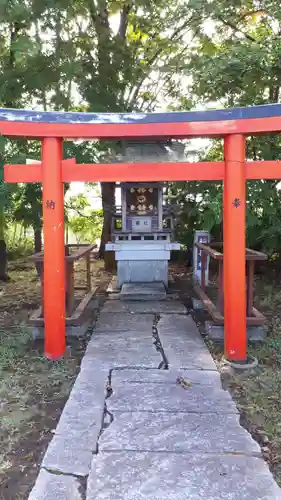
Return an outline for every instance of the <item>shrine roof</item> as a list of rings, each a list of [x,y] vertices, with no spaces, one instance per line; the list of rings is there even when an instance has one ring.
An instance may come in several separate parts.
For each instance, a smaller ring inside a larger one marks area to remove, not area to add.
[[[239,133],[252,134],[279,131],[281,127],[281,104],[270,104],[266,105],[238,108],[201,111],[142,113],[94,113],[72,112],[49,112],[15,109],[0,109],[0,133],[4,135],[38,137],[46,136],[96,138],[136,138],[151,137],[164,138],[196,136],[222,136],[229,133]]]

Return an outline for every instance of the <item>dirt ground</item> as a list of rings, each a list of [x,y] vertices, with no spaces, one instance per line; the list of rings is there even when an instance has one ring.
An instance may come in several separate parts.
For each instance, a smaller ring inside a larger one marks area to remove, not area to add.
[[[79,365],[85,349],[87,340],[72,342],[64,359],[57,362],[50,362],[43,357],[43,342],[32,342],[26,323],[29,314],[38,307],[40,299],[40,285],[32,264],[17,262],[10,269],[11,282],[0,284],[0,477],[0,500],[26,500],[35,480],[42,457],[50,440],[79,369]],[[224,372],[222,362],[223,348],[206,340],[221,372],[225,386],[231,390],[240,410],[242,423],[258,441],[276,479],[281,487],[281,425],[280,421],[281,403],[280,395],[281,385],[281,288],[276,279],[268,274],[255,277],[256,305],[268,318],[268,337],[264,343],[250,348],[249,352],[259,359],[259,368],[253,372],[234,375]],[[183,265],[173,264],[170,269],[170,273],[174,278],[174,287],[179,289],[186,306],[191,307],[192,285],[192,271]],[[101,261],[95,261],[92,265],[92,284],[99,285],[104,291],[111,277],[105,270]],[[204,321],[209,316],[202,314],[194,317],[204,334]],[[77,268],[78,283],[84,279],[83,268]]]
[[[41,460],[55,428],[78,372],[87,341],[73,341],[69,344],[66,357],[60,361],[50,362],[43,357],[43,341],[32,341],[26,324],[29,314],[39,306],[40,298],[40,285],[33,265],[26,263],[14,263],[10,268],[11,280],[7,283],[0,283],[0,444],[0,500],[26,500],[36,478]],[[92,264],[92,284],[100,286],[101,293],[105,290],[111,276],[103,270],[103,263],[95,260]],[[77,271],[77,284],[83,281],[85,274],[83,268],[78,266]]]

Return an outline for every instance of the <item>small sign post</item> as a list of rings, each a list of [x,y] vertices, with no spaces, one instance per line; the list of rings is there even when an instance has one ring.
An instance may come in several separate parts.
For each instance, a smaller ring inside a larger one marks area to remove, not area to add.
[[[193,279],[201,284],[201,274],[202,258],[200,249],[198,249],[195,245],[195,243],[199,243],[208,244],[210,241],[210,233],[207,231],[195,231],[194,239],[193,256]],[[207,257],[206,261],[205,280],[205,284],[207,285],[208,283],[209,269],[209,263],[210,257]]]

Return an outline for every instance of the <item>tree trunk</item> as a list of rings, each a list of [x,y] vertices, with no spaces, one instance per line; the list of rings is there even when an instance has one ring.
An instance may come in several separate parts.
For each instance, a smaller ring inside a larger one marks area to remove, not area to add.
[[[4,239],[0,239],[0,280],[4,281],[8,281],[7,266],[7,251],[6,244]]]
[[[103,212],[104,216],[103,221],[103,226],[100,246],[99,253],[100,258],[104,258],[106,270],[112,270],[114,266],[112,257],[111,252],[105,252],[105,244],[111,240],[112,232],[112,214],[114,209],[115,201],[115,183],[101,183],[102,201]]]
[[[34,247],[35,253],[38,253],[42,251],[42,228],[34,228]]]
[[[34,252],[37,253],[41,252],[42,250],[42,228],[38,228],[36,227],[32,229],[34,230]],[[40,278],[42,271],[42,263],[40,262],[36,262],[35,266],[36,265],[37,274]]]
[[[8,281],[7,266],[8,261],[7,256],[7,251],[4,234],[4,208],[0,206],[0,280],[4,281]]]

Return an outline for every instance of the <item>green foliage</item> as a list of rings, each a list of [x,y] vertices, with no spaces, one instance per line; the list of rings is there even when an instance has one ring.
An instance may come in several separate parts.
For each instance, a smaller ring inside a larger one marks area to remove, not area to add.
[[[76,110],[101,112],[130,111],[155,111],[164,106],[170,110],[191,108],[196,105],[218,107],[241,106],[279,101],[281,80],[280,59],[281,16],[278,0],[255,1],[227,0],[154,1],[142,0],[127,3],[122,0],[49,0],[45,2],[38,0],[0,2],[0,105],[10,107],[39,107],[46,110]],[[217,239],[221,237],[221,210],[222,188],[220,183],[191,182],[169,186],[169,198],[176,209],[178,239],[187,245],[191,245],[195,228],[209,228]],[[267,250],[270,254],[279,253],[281,248],[280,219],[280,199],[278,182],[248,182],[247,235],[249,245]],[[3,236],[7,224],[15,221],[39,230],[42,223],[41,187],[36,185],[12,186],[3,185],[0,166],[0,232]],[[116,155],[119,145],[111,143],[84,142],[80,143],[64,142],[64,157],[76,156],[78,162],[107,161]],[[89,207],[82,206],[66,216],[80,238],[91,239],[100,232],[100,215],[90,214]],[[1,165],[9,160],[24,163],[26,158],[40,158],[39,142],[30,141],[28,143],[4,141],[0,138]],[[281,152],[280,136],[247,139],[247,155],[248,159],[279,159]],[[222,141],[215,141],[196,157],[205,160],[219,160],[223,158]],[[112,206],[112,191],[102,189],[103,208]],[[82,235],[84,218],[92,222]],[[110,216],[106,223],[110,226]]]
[[[212,0],[208,2],[189,2],[189,7],[198,13],[197,23],[198,31],[193,41],[193,50],[183,62],[181,71],[189,77],[193,104],[215,107],[245,106],[280,102],[281,73],[280,68],[280,43],[281,21],[279,3],[275,0],[266,0],[260,3],[253,0],[229,2],[225,0]],[[252,247],[266,251],[272,256],[281,255],[280,208],[281,204],[279,181],[250,181],[247,186],[247,244]],[[183,188],[180,184],[172,187],[174,203],[181,201],[180,231],[179,236],[182,242],[187,230],[191,234],[193,229],[202,228],[210,229],[216,238],[220,238],[221,228],[221,186],[213,184],[208,186],[204,183],[187,183]],[[280,159],[281,151],[280,134],[276,136],[247,138],[247,158],[255,160]],[[214,161],[223,159],[223,149],[220,141],[212,141],[201,156],[201,160],[210,160]],[[199,192],[203,196],[195,202]]]
[[[220,225],[222,218],[221,208],[222,196],[222,187],[221,183],[196,182],[183,182],[170,185],[168,196],[169,202],[175,207],[176,223],[176,238],[187,247],[191,247],[193,243],[194,231],[202,229],[215,232]]]
[[[76,239],[77,243],[91,243],[95,242],[99,240],[101,236],[103,220],[103,215],[102,210],[90,210],[87,215],[77,215],[68,219],[68,227],[74,235]]]
[[[23,224],[17,223],[10,223],[5,232],[5,238],[9,260],[14,260],[18,258],[25,257],[31,254],[33,250],[33,243],[32,232],[26,230]]]
[[[92,243],[98,241],[101,236],[103,221],[103,213],[101,209],[92,209],[88,198],[82,194],[71,197],[67,203],[66,217],[68,230],[75,236],[77,243]]]

